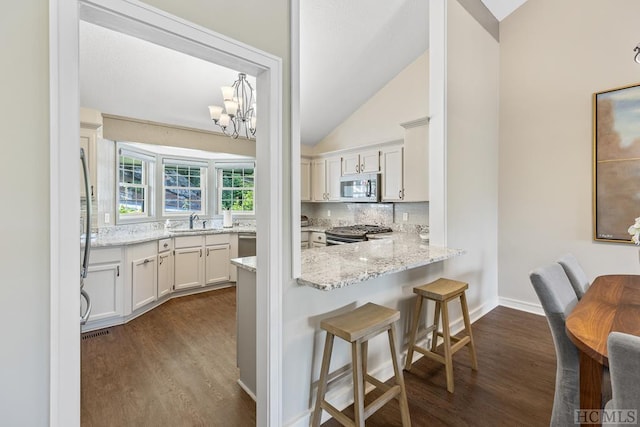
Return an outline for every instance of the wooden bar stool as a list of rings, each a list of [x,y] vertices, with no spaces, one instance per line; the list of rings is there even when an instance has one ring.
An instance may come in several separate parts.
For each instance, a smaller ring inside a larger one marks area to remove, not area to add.
[[[327,332],[320,375],[317,398],[312,421],[312,427],[319,427],[323,408],[344,426],[363,427],[367,418],[392,399],[395,398],[399,401],[403,427],[411,426],[407,399],[402,372],[399,366],[395,344],[394,323],[399,319],[400,315],[398,311],[371,303],[368,303],[348,313],[323,320],[320,326]],[[355,419],[350,419],[327,401],[325,399],[331,355],[335,335],[352,344],[352,359]],[[367,371],[367,362],[368,340],[387,330],[395,377],[395,384],[390,386],[369,375]],[[367,382],[384,391],[382,395],[365,407],[364,403],[365,387]]]
[[[417,296],[405,368],[408,372],[412,365],[413,352],[417,351],[430,358],[445,365],[448,392],[454,393],[452,355],[467,344],[469,348],[472,365],[472,369],[477,371],[477,361],[465,293],[469,285],[463,282],[441,278],[428,284],[416,287],[412,290]],[[435,301],[434,324],[427,328],[427,333],[432,332],[431,349],[426,349],[416,345],[418,325],[424,298]],[[450,335],[450,330],[448,308],[448,302],[460,297],[465,329],[467,335],[461,338]],[[444,357],[436,352],[437,336],[442,336],[444,343]],[[442,333],[438,331],[440,312],[442,316]],[[451,341],[456,342],[452,346]]]

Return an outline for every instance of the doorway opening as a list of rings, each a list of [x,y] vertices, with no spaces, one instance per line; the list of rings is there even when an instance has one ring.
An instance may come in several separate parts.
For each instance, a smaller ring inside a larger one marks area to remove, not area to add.
[[[257,101],[259,110],[256,156],[260,169],[260,178],[256,185],[256,227],[258,236],[257,302],[258,353],[257,370],[257,425],[281,425],[281,297],[284,280],[282,203],[283,199],[282,130],[282,61],[278,58],[141,3],[124,0],[115,0],[99,5],[89,1],[65,2],[50,0],[50,92],[51,130],[50,134],[51,222],[51,346],[50,425],[79,426],[80,400],[80,306],[77,264],[80,253],[76,239],[64,238],[78,234],[77,218],[80,198],[76,165],[79,136],[78,34],[79,21],[83,20],[255,76],[262,95]]]

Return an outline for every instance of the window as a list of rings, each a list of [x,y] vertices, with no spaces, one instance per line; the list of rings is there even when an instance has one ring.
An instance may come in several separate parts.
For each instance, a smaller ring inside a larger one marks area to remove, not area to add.
[[[169,160],[165,160],[163,171],[164,192],[163,207],[163,211],[164,215],[168,215],[183,214],[191,212],[202,214],[206,214],[206,171],[207,165],[195,162]]]
[[[134,153],[123,152],[122,149],[119,156],[118,179],[119,186],[118,197],[118,214],[120,218],[131,218],[143,216],[148,216],[150,213],[149,209],[150,201],[148,196],[149,192],[148,186],[149,166],[150,162],[143,156],[138,156]]]
[[[235,213],[254,214],[254,197],[255,193],[254,180],[254,168],[253,164],[237,164],[221,166],[217,168],[218,180],[218,213],[221,214],[223,210],[230,210]]]

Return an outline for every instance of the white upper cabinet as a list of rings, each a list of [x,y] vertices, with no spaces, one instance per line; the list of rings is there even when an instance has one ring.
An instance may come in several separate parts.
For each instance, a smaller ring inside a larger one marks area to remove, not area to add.
[[[403,201],[403,184],[404,180],[403,165],[403,145],[396,145],[394,146],[385,147],[381,150],[382,168],[382,201],[391,202]]]
[[[404,182],[403,201],[408,202],[421,202],[429,200],[429,154],[428,131],[428,119],[425,118],[401,124],[405,128],[404,151]]]
[[[361,152],[346,154],[342,157],[342,175],[346,175],[364,173],[375,173],[380,171],[380,154],[379,150],[369,150]]]
[[[300,197],[301,201],[311,201],[311,163],[310,159],[302,158],[300,165],[300,174],[301,178]]]
[[[340,201],[340,195],[341,160],[341,157],[327,157],[329,158],[313,159],[311,166],[311,179],[312,201]]]

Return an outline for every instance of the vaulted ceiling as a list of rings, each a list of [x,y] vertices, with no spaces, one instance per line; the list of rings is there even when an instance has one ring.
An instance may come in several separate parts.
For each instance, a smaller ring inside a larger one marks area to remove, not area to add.
[[[300,33],[300,97],[301,141],[312,146],[329,133],[383,86],[428,48],[428,0],[301,0]],[[163,47],[92,24],[80,22],[80,77],[81,105],[111,114],[205,130],[217,131],[209,116],[207,105],[223,104],[219,86],[230,85],[237,77],[237,72]],[[482,0],[499,21],[522,4],[526,0]],[[255,85],[255,79],[250,77],[251,83]]]

